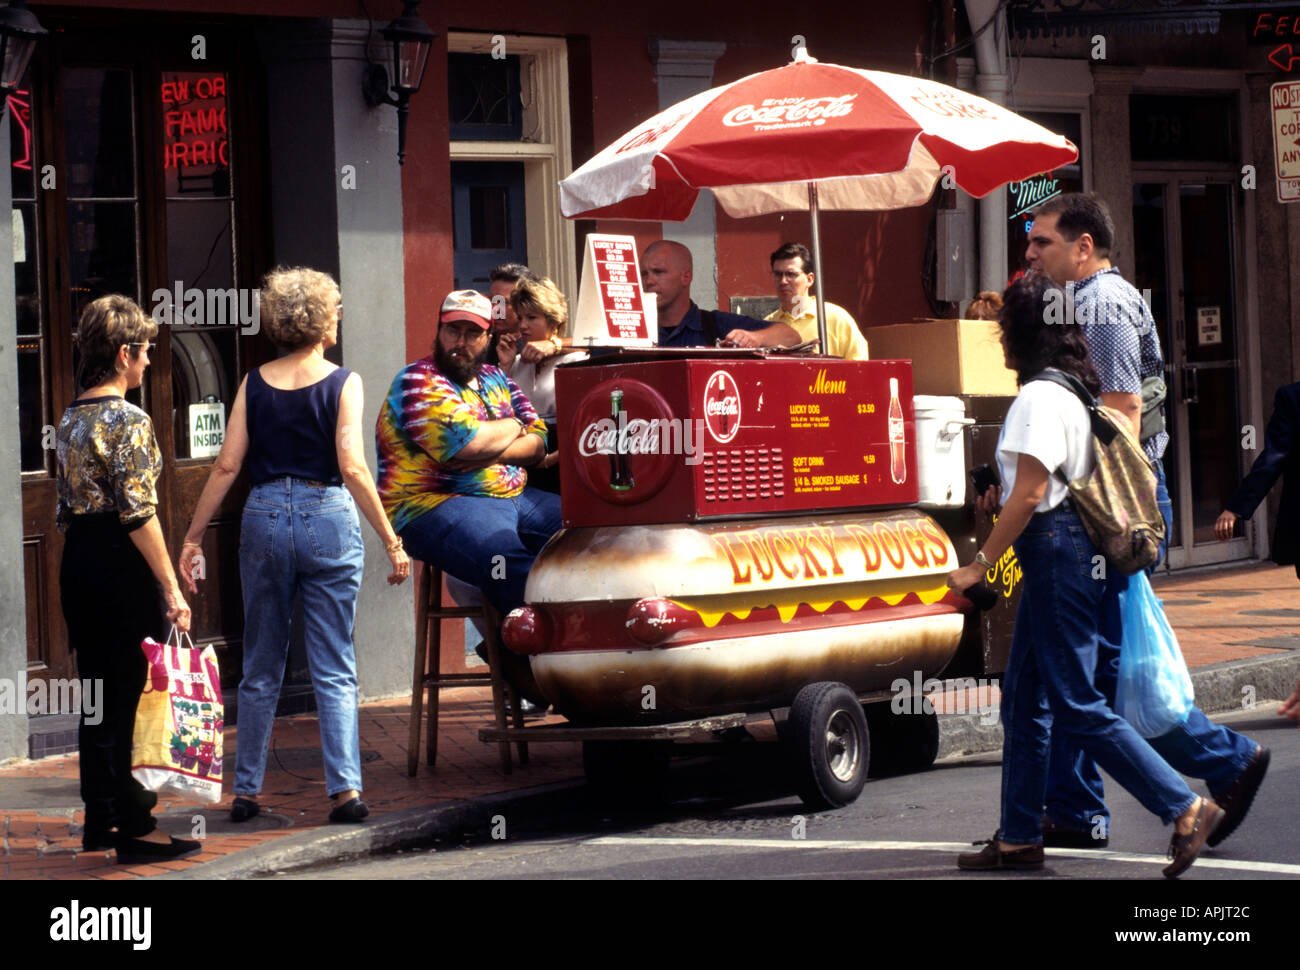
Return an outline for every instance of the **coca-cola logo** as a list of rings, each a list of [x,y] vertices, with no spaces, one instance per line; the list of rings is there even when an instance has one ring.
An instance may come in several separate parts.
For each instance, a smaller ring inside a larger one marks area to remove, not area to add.
[[[610,417],[589,423],[579,436],[579,451],[582,456],[621,454],[638,455],[660,453],[660,425],[666,422],[638,419],[628,420],[622,415],[618,425]]]
[[[745,104],[732,109],[723,116],[722,124],[729,127],[752,125],[757,131],[772,126],[787,127],[825,124],[827,119],[846,116],[851,113],[857,94],[828,97],[766,99],[759,105]]]
[[[739,388],[734,379],[727,371],[716,371],[710,377],[704,390],[704,401],[705,423],[712,437],[719,443],[731,442],[740,429],[742,412]]]

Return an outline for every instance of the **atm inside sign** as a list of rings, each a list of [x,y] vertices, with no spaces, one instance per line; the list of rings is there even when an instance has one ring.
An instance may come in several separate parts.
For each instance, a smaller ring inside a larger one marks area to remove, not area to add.
[[[1271,89],[1277,194],[1279,202],[1291,202],[1300,201],[1300,81],[1273,84]]]

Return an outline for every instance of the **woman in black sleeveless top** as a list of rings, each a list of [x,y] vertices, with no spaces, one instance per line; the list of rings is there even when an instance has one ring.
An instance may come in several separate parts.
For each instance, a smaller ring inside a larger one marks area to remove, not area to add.
[[[243,677],[239,689],[239,726],[232,820],[241,822],[255,815],[288,648],[294,598],[301,595],[307,654],[318,707],[328,795],[339,803],[330,813],[331,822],[361,821],[369,812],[360,797],[361,785],[355,654],[352,635],[364,557],[357,507],[383,540],[392,565],[389,584],[399,584],[409,575],[410,563],[381,506],[363,451],[361,377],[324,359],[325,350],[335,345],[342,307],[336,282],[329,275],[308,269],[278,269],[267,275],[260,296],[262,326],[286,355],[247,374],[230,413],[226,437],[186,534],[179,570],[192,593],[204,531],[248,457],[252,487],[244,508],[239,554],[245,613]]]

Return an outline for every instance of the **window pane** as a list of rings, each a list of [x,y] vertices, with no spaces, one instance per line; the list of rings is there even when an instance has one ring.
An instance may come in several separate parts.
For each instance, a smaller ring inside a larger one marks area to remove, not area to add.
[[[251,333],[257,324],[257,304],[252,289],[235,290],[234,260],[231,239],[231,202],[224,200],[175,199],[167,201],[169,285],[172,289],[172,325],[165,328],[171,339],[176,458],[212,458],[211,452],[192,453],[193,416],[190,405],[223,402],[227,415],[237,387],[237,327]]]
[[[131,98],[131,73],[120,69],[76,68],[64,71],[65,128],[67,143],[68,179],[68,197],[73,198],[134,197],[133,120]]]
[[[520,93],[520,57],[512,55],[499,59],[484,54],[450,53],[448,58],[449,109],[452,139],[518,140],[522,133],[522,111]]]
[[[227,419],[239,384],[234,364],[236,336],[234,329],[193,328],[187,331],[169,327],[173,362],[172,373],[176,450],[176,458],[181,459],[191,458],[191,431],[194,423],[191,405],[222,402],[224,415]],[[195,433],[202,436],[205,430],[201,427]],[[211,459],[211,452],[199,456]]]
[[[41,362],[41,340],[18,340],[18,367],[21,465],[22,471],[46,471],[46,453],[43,447],[43,428],[46,423]]]
[[[18,336],[38,336],[43,333],[40,302],[37,257],[38,249],[37,240],[36,206],[34,202],[21,202],[14,205],[12,215],[13,250],[15,280],[16,323]]]
[[[68,207],[70,266],[69,277],[73,327],[87,303],[100,296],[110,293],[121,293],[138,300],[135,219],[135,202],[69,202]]]
[[[167,197],[230,197],[230,153],[227,118],[227,79],[225,74],[208,72],[164,72],[161,89],[164,132],[164,168]]]
[[[477,250],[510,249],[508,217],[508,189],[502,186],[470,187],[470,212],[471,248]]]

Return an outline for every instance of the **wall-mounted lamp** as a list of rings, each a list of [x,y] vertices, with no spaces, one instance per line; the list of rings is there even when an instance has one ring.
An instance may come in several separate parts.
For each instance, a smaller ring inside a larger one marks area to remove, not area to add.
[[[40,25],[35,15],[27,8],[25,0],[14,0],[0,10],[0,94],[7,95],[13,92],[22,79],[39,39],[49,32]]]
[[[415,12],[420,0],[405,0],[402,15],[380,31],[390,52],[385,62],[369,65],[363,85],[363,92],[367,102],[372,107],[382,104],[394,105],[398,112],[398,148],[399,164],[404,164],[407,120],[410,96],[419,91],[433,40],[438,36]],[[389,94],[390,86],[396,97]]]

